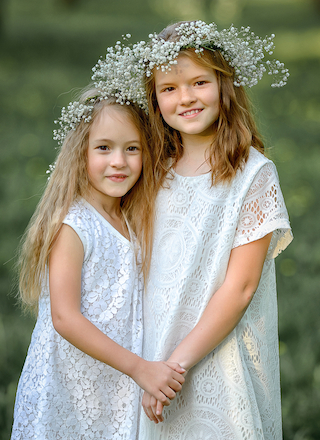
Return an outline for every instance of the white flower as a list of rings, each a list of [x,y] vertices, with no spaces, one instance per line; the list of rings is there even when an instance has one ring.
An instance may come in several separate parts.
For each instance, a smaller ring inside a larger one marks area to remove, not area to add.
[[[215,23],[206,24],[202,21],[182,23],[176,28],[176,32],[180,35],[180,39],[176,42],[166,41],[154,34],[149,35],[150,41],[147,46],[143,41],[135,46],[139,47],[141,60],[145,67],[146,75],[151,77],[154,67],[161,68],[162,71],[171,70],[171,64],[175,61],[181,50],[188,48],[194,48],[196,52],[201,56],[202,49],[214,50],[219,49],[223,56],[235,70],[235,86],[241,85],[251,87],[255,85],[262,77],[266,69],[265,65],[268,65],[270,73],[277,79],[273,86],[281,86],[285,84],[289,75],[287,69],[283,69],[279,72],[279,67],[283,68],[283,64],[276,60],[272,62],[263,61],[265,55],[270,53],[274,46],[273,40],[274,34],[268,37],[261,39],[251,32],[249,27],[245,28],[243,27],[239,30],[233,26],[228,29],[218,31]]]
[[[54,133],[54,139],[62,144],[68,132],[75,129],[81,120],[89,123],[95,102],[114,96],[119,103],[124,104],[136,103],[139,107],[148,113],[148,107],[144,83],[144,76],[151,77],[154,68],[164,71],[170,70],[172,65],[177,63],[177,58],[181,50],[188,48],[194,48],[199,57],[204,49],[220,51],[228,63],[233,67],[235,72],[234,85],[251,87],[256,85],[266,71],[276,79],[271,87],[283,87],[286,83],[290,73],[279,60],[264,60],[266,56],[273,53],[274,45],[273,40],[276,35],[272,34],[262,39],[251,32],[249,27],[242,27],[238,29],[233,26],[229,28],[218,31],[215,23],[207,23],[201,21],[181,23],[175,30],[180,37],[178,41],[166,41],[154,33],[149,35],[149,42],[141,41],[131,46],[125,45],[122,41],[117,41],[114,47],[107,48],[105,59],[101,58],[93,68],[92,80],[100,95],[91,98],[84,103],[70,102],[68,106],[62,109],[60,118],[56,121],[60,126]],[[131,34],[127,34],[123,37],[124,43],[130,38]],[[48,174],[54,169],[53,164],[47,172]]]

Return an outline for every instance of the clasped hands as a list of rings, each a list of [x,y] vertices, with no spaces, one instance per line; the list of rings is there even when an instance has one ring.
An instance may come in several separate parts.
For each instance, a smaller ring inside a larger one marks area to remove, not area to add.
[[[144,411],[148,418],[156,424],[163,421],[162,411],[164,406],[169,406],[171,402],[175,397],[176,393],[180,391],[185,380],[183,375],[187,371],[178,364],[179,363],[173,362],[167,362],[169,361],[163,363],[170,367],[174,371],[179,374],[175,378],[167,387],[165,393],[163,391],[163,398],[160,400],[157,399],[147,391],[144,392],[142,400],[142,404]]]

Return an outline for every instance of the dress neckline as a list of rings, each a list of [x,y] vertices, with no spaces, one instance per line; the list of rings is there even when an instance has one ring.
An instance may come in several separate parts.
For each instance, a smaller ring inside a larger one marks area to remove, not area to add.
[[[173,169],[173,168],[169,171],[173,173],[174,177],[178,178],[179,179],[201,179],[207,177],[211,175],[211,171],[209,171],[203,174],[201,174],[194,176],[183,176],[179,174]]]
[[[85,199],[81,198],[82,203],[100,219],[103,223],[107,225],[108,229],[110,229],[112,233],[128,245],[128,243],[131,247],[133,244],[132,237],[132,233],[129,225],[125,216],[124,217],[125,222],[127,226],[130,238],[130,240],[129,240],[123,235],[106,219]]]

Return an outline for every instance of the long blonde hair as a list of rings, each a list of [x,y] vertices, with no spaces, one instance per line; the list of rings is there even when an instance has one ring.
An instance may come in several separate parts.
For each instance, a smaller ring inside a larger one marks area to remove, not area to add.
[[[50,177],[43,195],[33,215],[22,239],[18,263],[20,271],[19,284],[19,291],[22,302],[26,308],[36,310],[41,290],[41,284],[45,275],[48,258],[63,221],[72,203],[80,196],[85,196],[89,189],[89,183],[87,169],[87,155],[89,132],[93,122],[105,106],[116,106],[127,113],[140,134],[142,149],[143,170],[140,177],[134,186],[121,200],[121,207],[141,245],[142,250],[143,270],[145,274],[148,270],[151,250],[151,242],[149,238],[152,234],[152,220],[153,205],[149,202],[153,193],[153,177],[151,152],[149,148],[149,138],[148,121],[145,113],[136,104],[122,105],[116,102],[115,97],[96,101],[93,110],[91,120],[87,122],[81,121],[74,131],[69,132],[58,154],[55,167]],[[97,89],[85,90],[79,101],[84,103],[88,96],[99,96]]]
[[[209,160],[211,168],[212,184],[220,182],[230,182],[235,175],[238,169],[241,169],[248,158],[251,145],[264,154],[264,146],[251,113],[248,97],[243,87],[235,87],[234,82],[234,70],[226,61],[218,49],[213,51],[205,48],[200,57],[192,47],[180,51],[202,67],[211,68],[215,71],[218,80],[220,96],[220,110],[218,120],[214,123],[213,140],[209,149]],[[156,163],[155,170],[157,181],[157,190],[161,186],[170,168],[174,167],[183,154],[183,148],[180,133],[166,124],[161,115],[156,96],[154,75],[145,78],[153,145]],[[175,41],[180,37],[175,30],[182,22],[168,26],[158,36],[166,41]]]

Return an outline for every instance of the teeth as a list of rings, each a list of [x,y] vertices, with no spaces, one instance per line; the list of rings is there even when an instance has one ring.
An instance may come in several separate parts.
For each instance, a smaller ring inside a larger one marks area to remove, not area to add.
[[[200,110],[196,109],[198,110],[194,110],[188,111],[183,113],[184,116],[192,115],[200,112]]]

